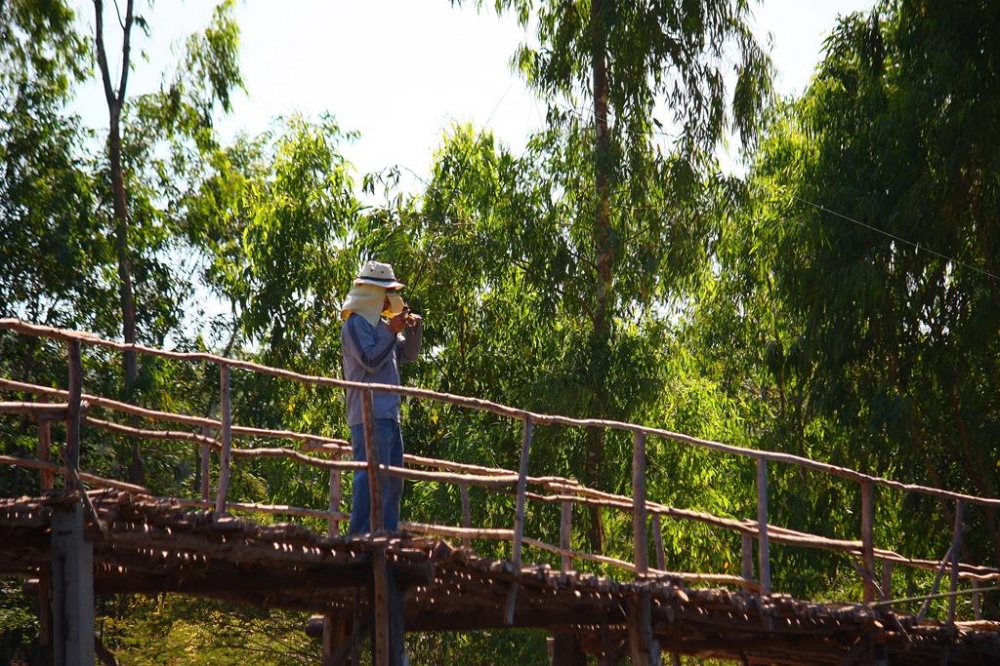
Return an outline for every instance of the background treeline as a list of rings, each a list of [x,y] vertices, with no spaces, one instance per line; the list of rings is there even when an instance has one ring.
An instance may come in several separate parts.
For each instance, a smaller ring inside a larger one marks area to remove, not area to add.
[[[770,62],[748,28],[745,2],[728,0],[567,3],[554,0],[502,0],[487,7],[514,14],[536,31],[537,49],[521,47],[512,60],[548,107],[547,125],[517,154],[479,127],[456,126],[444,136],[423,191],[401,191],[397,170],[358,175],[340,150],[353,136],[330,117],[279,117],[265,133],[222,144],[212,124],[242,90],[233,0],[222,3],[203,33],[192,35],[157,94],[131,95],[123,36],[135,43],[157,31],[128,0],[102,22],[103,4],[0,0],[0,315],[178,350],[205,350],[315,374],[339,374],[339,305],[363,259],[389,260],[408,284],[407,297],[426,320],[425,354],[406,374],[407,383],[545,412],[639,422],[734,444],[790,452],[892,478],[996,497],[1000,450],[1000,4],[986,0],[885,0],[870,13],[845,16],[834,26],[811,84],[799,99],[773,99]],[[301,615],[249,611],[168,596],[101,600],[101,641],[125,663],[312,663],[319,649],[304,638]],[[649,446],[649,496],[658,502],[740,518],[756,516],[752,464],[654,440]],[[206,415],[217,411],[218,375],[210,368],[89,351],[85,355],[85,390],[160,409]],[[438,405],[411,403],[406,414],[406,448],[419,454],[516,469],[519,435],[514,425]],[[242,424],[346,436],[341,395],[235,373],[233,418]],[[146,484],[157,494],[193,494],[198,487],[197,452],[188,446],[133,442],[85,430],[84,466],[97,472]],[[775,524],[841,538],[857,538],[859,500],[854,486],[785,467],[773,469],[771,505]],[[631,453],[627,437],[543,427],[537,433],[531,469],[572,477],[608,491],[629,493]],[[883,493],[878,498],[876,543],[910,556],[941,557],[951,541],[950,507],[931,499]],[[497,632],[461,636],[416,636],[409,639],[413,663],[547,663],[542,634]],[[774,588],[814,598],[860,598],[860,581],[846,558],[797,549],[774,548]],[[323,507],[326,478],[281,462],[238,465],[231,497]],[[737,537],[667,522],[665,537],[671,569],[739,571]],[[65,388],[62,349],[41,340],[0,334],[0,374],[14,379]],[[575,517],[577,546],[628,558],[629,518],[596,511]],[[0,602],[2,654],[28,653],[38,629],[15,581],[5,581]],[[994,512],[969,509],[961,559],[1000,565],[1000,525]],[[403,513],[417,521],[461,519],[456,489],[410,484]],[[88,126],[69,103],[81,86],[98,86],[106,95],[110,125]],[[0,421],[0,451],[30,457],[36,444],[33,424],[7,416]],[[715,156],[726,137],[740,137],[747,167],[739,177],[722,172]],[[474,496],[474,523],[509,524],[511,502]],[[34,476],[4,467],[0,473],[4,494],[33,492]],[[558,516],[529,515],[529,531],[558,544]],[[928,585],[924,577],[900,570],[894,583],[899,595]]]

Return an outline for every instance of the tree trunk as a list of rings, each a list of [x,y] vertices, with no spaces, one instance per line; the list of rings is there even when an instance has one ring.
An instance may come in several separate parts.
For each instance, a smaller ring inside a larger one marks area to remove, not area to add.
[[[134,17],[134,0],[128,0],[123,31],[121,76],[117,92],[112,86],[103,31],[103,0],[94,0],[95,14],[95,42],[109,114],[108,152],[112,194],[122,322],[123,342],[133,345],[136,341],[136,317],[131,262],[129,254],[129,221],[127,195],[122,157],[121,114],[125,96],[130,62],[130,35]],[[136,352],[128,349],[124,354],[124,397],[127,402],[133,401],[138,372]],[[142,485],[145,481],[140,446],[137,440],[133,445],[129,476],[130,482]]]
[[[594,418],[606,418],[603,396],[607,388],[607,359],[610,340],[610,326],[609,317],[611,301],[613,252],[611,240],[610,217],[610,161],[608,115],[607,42],[604,0],[591,0],[592,69],[595,133],[595,180],[597,200],[593,234],[597,273],[596,299],[592,324],[591,367],[592,407],[596,407],[600,413],[587,415]],[[604,454],[604,431],[595,429],[589,437],[585,471],[586,483],[592,487],[600,487]],[[603,552],[603,523],[599,507],[591,507],[588,537],[592,550],[596,553]]]

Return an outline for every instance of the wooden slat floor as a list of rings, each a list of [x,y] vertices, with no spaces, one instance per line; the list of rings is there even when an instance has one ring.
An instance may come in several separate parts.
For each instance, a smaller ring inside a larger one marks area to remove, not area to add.
[[[262,525],[248,520],[183,509],[172,501],[110,489],[88,493],[95,512],[88,514],[86,531],[94,549],[94,587],[96,594],[173,592],[214,597],[236,603],[363,618],[369,613],[373,553],[384,550],[399,583],[405,587],[404,612],[406,631],[456,631],[505,627],[503,607],[513,584],[517,589],[513,626],[574,633],[590,653],[622,653],[627,642],[626,610],[629,600],[647,594],[651,601],[654,631],[665,651],[735,659],[750,664],[825,664],[862,663],[874,645],[884,645],[891,664],[940,664],[945,651],[948,664],[1000,664],[1000,625],[988,622],[945,625],[934,622],[917,623],[913,616],[846,603],[815,603],[777,594],[762,597],[724,589],[691,589],[672,579],[621,581],[582,572],[563,572],[542,564],[514,567],[510,561],[484,558],[440,540],[397,533],[364,538],[326,537],[298,525]],[[50,517],[52,509],[77,498],[55,495],[0,500],[0,574],[36,578],[50,566]]]

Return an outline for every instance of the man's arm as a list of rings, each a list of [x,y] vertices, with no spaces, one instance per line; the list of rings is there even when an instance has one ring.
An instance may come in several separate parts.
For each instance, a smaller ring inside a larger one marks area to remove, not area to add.
[[[344,338],[344,353],[356,359],[369,375],[378,371],[390,357],[397,342],[396,336],[381,327],[372,327],[364,318],[354,314],[343,324],[347,329],[347,334]]]
[[[413,325],[409,325],[403,330],[404,337],[400,351],[400,359],[404,362],[411,362],[416,360],[419,354],[422,343],[422,319],[416,318]]]

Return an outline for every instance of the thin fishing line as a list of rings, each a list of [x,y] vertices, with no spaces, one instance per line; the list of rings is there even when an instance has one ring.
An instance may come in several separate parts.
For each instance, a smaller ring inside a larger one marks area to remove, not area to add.
[[[793,199],[822,211],[843,219],[883,235],[896,241],[911,246],[918,251],[923,251],[959,266],[981,274],[995,280],[1000,280],[1000,277],[985,270],[931,249],[918,243],[906,239],[823,206],[801,198],[792,194]]]

